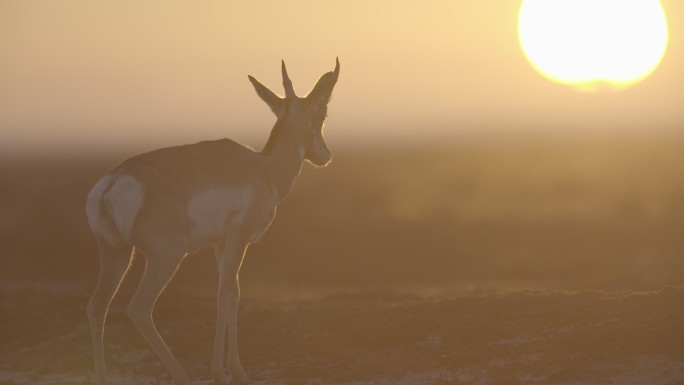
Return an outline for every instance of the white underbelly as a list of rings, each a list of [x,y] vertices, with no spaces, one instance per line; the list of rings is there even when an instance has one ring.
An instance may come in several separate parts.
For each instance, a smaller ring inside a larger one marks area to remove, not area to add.
[[[247,216],[254,199],[254,191],[249,185],[239,187],[210,189],[202,191],[192,196],[188,204],[188,215],[192,223],[192,238],[201,239],[208,239],[223,238],[230,229],[240,228],[248,220]]]

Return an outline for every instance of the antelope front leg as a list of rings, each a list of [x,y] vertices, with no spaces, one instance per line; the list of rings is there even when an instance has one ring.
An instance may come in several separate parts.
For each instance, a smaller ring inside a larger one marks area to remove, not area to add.
[[[228,325],[229,331],[229,343],[227,364],[230,369],[233,378],[239,382],[247,382],[247,376],[240,362],[238,351],[237,326],[237,318],[238,306],[240,295],[239,279],[236,275],[234,288],[230,296],[228,309],[229,313],[229,321]]]
[[[226,332],[228,328],[229,340],[229,354],[227,362],[234,380],[238,382],[247,382],[246,374],[240,363],[237,348],[237,310],[240,294],[238,275],[246,247],[243,243],[226,243],[222,250],[218,246],[215,250],[219,267],[220,278],[217,308],[217,317],[214,349],[212,357],[211,368],[212,375],[216,384],[228,384],[229,382],[225,374],[224,361]]]

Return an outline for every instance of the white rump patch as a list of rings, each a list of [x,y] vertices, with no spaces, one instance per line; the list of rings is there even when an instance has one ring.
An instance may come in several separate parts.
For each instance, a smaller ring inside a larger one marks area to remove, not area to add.
[[[196,194],[191,198],[188,207],[188,213],[195,225],[194,233],[204,238],[220,237],[224,236],[228,227],[233,227],[241,225],[244,222],[247,211],[253,199],[253,191],[251,187],[247,186],[233,188],[224,188],[207,190]]]
[[[111,219],[102,214],[103,201],[102,200],[104,192],[109,185],[112,179],[112,175],[107,175],[100,179],[90,191],[88,195],[86,206],[86,213],[90,227],[97,236],[106,240],[112,244],[116,244],[119,237],[117,229]]]
[[[127,175],[122,175],[116,179],[110,190],[106,193],[105,202],[113,218],[120,233],[124,238],[129,239],[137,216],[143,206],[144,190],[142,183],[134,177]]]

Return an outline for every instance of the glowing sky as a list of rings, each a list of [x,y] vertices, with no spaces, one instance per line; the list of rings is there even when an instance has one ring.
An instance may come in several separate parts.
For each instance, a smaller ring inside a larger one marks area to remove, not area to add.
[[[235,4],[217,1],[130,1],[118,2],[9,0],[0,2],[0,151],[78,146],[103,147],[126,143],[178,143],[229,136],[260,147],[275,119],[258,98],[247,79],[248,73],[281,94],[279,61],[285,59],[296,89],[304,95],[321,74],[332,69],[336,55],[341,59],[341,74],[330,109],[326,133],[332,140],[373,141],[386,137],[401,138],[444,135],[458,130],[515,129],[533,127],[548,129],[589,129],[625,127],[632,129],[684,128],[681,102],[684,98],[684,4],[678,0],[663,0],[670,30],[669,49],[659,68],[645,81],[621,92],[584,94],[549,81],[535,72],[525,59],[517,39],[518,0],[328,2],[312,1],[254,1]]]

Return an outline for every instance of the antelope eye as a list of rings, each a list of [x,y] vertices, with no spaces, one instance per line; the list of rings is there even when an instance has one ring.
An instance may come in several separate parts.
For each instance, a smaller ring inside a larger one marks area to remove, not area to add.
[[[312,118],[315,120],[324,120],[326,116],[326,111],[324,110],[314,109],[316,110],[312,111]]]

